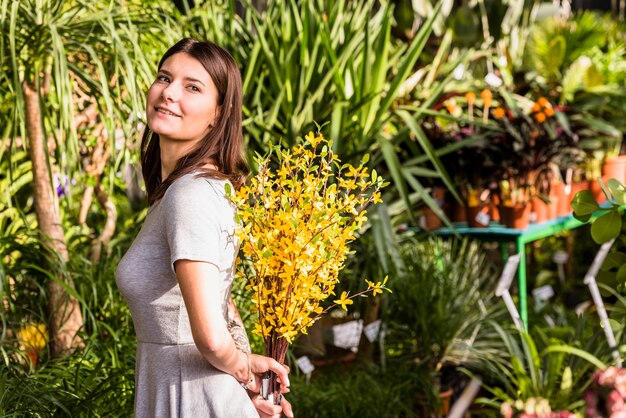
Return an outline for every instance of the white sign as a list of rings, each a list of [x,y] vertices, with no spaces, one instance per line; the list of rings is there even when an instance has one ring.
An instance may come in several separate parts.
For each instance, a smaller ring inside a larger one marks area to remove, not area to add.
[[[315,367],[307,356],[302,356],[296,360],[296,362],[299,368],[304,374],[309,375],[312,373],[315,368]]]
[[[533,289],[532,293],[535,298],[541,301],[546,301],[552,297],[553,297],[555,293],[553,287],[550,285],[545,285],[540,287]]]
[[[358,346],[363,328],[363,320],[355,320],[342,324],[333,326],[332,329],[334,345],[341,348],[349,349],[354,352],[358,352]]]
[[[490,221],[490,217],[487,213],[483,212],[480,212],[476,215],[475,220],[475,221],[481,225],[486,226],[488,226]]]
[[[370,342],[374,342],[378,336],[380,330],[381,324],[381,320],[377,320],[365,326],[363,331],[366,337]]]

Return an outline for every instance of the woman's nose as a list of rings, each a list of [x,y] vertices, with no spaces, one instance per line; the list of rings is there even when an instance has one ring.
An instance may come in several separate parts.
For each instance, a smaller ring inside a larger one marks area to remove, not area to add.
[[[176,83],[170,83],[168,86],[163,89],[161,95],[164,100],[169,101],[177,101],[180,95],[180,89],[174,84]]]

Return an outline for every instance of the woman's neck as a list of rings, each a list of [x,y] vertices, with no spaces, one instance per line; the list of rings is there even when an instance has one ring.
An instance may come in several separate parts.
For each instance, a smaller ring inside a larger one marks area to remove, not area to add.
[[[161,170],[161,180],[164,182],[173,171],[179,159],[188,154],[194,148],[194,142],[173,141],[161,138],[160,139],[160,148]]]
[[[174,141],[160,138],[161,175],[161,181],[165,181],[169,175],[173,172],[179,159],[186,155],[193,150],[195,142],[188,141],[190,142]],[[213,162],[208,162],[201,167],[211,170],[219,171],[217,166]]]

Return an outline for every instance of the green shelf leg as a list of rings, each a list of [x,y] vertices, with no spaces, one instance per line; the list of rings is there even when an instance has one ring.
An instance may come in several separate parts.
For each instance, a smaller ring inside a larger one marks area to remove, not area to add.
[[[521,320],[524,326],[525,331],[528,331],[528,322],[527,299],[526,271],[525,252],[525,242],[518,238],[517,241],[517,250],[520,255],[520,262],[518,268],[518,292],[519,298],[520,314]]]

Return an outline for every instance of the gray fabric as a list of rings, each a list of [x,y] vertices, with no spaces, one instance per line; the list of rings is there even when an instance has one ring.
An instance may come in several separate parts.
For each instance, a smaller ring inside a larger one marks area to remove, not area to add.
[[[186,176],[181,178],[168,188],[163,198],[152,206],[136,239],[117,267],[116,282],[130,308],[138,341],[136,372],[135,417],[259,417],[246,392],[233,377],[214,368],[203,358],[193,341],[188,315],[173,268],[175,260],[185,259],[209,262],[218,266],[222,281],[219,290],[224,301],[222,306],[225,316],[237,249],[237,243],[234,234],[234,211],[224,194],[224,181]]]

